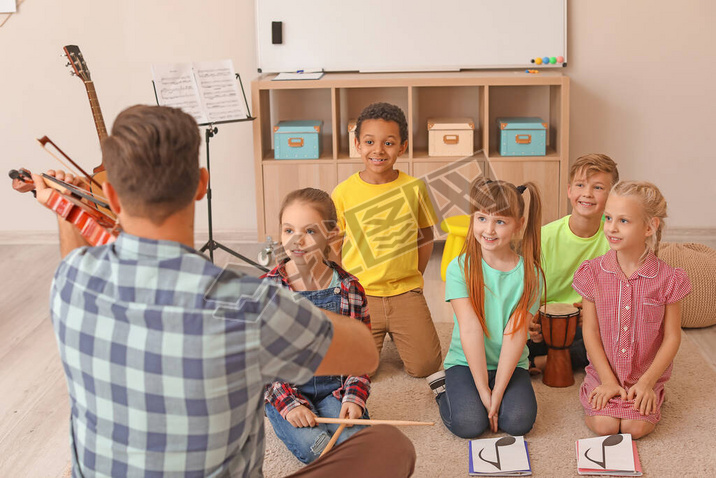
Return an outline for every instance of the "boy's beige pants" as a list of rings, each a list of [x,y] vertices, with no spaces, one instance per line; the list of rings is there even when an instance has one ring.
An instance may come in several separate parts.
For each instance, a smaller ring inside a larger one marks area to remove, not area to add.
[[[379,354],[382,349],[386,333],[390,335],[404,364],[406,372],[410,375],[416,377],[425,377],[439,370],[442,366],[442,360],[440,342],[426,301],[423,295],[422,289],[418,288],[395,296],[385,297],[367,295],[369,309],[371,320],[371,329]]]

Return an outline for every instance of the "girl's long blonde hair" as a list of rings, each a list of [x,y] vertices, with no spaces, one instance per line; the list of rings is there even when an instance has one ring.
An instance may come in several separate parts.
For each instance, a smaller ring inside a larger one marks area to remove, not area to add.
[[[514,333],[523,327],[528,316],[530,307],[539,297],[539,280],[544,280],[544,274],[541,265],[541,202],[537,186],[532,181],[518,187],[506,181],[492,181],[480,176],[472,184],[470,194],[471,214],[468,232],[462,251],[465,255],[464,274],[472,306],[479,320],[485,336],[489,336],[484,314],[485,287],[482,270],[482,250],[472,231],[476,212],[505,216],[518,220],[524,216],[525,204],[523,193],[526,189],[530,193],[529,210],[522,240],[514,246],[516,252],[524,258],[524,290],[513,314],[514,319],[512,327],[508,334]]]
[[[643,210],[642,214],[644,223],[648,225],[654,217],[659,219],[657,229],[652,235],[646,238],[646,249],[640,260],[644,260],[651,249],[657,257],[663,230],[665,226],[665,219],[667,216],[667,202],[658,187],[651,182],[643,181],[621,181],[611,190],[610,194],[622,197],[630,196],[636,198],[642,206]]]

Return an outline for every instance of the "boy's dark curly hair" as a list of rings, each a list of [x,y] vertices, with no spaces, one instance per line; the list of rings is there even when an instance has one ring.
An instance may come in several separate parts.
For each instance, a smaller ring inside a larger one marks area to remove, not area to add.
[[[397,106],[392,104],[381,102],[368,105],[363,110],[356,121],[355,136],[360,139],[360,133],[362,122],[366,120],[379,119],[387,121],[392,121],[398,124],[401,138],[401,144],[408,140],[408,126],[406,118],[402,110]]]

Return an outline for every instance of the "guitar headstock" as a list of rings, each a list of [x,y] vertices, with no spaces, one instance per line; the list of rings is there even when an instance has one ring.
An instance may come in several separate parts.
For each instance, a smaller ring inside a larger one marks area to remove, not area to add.
[[[69,62],[67,65],[73,69],[73,73],[84,81],[86,82],[91,81],[90,72],[86,64],[82,54],[78,46],[74,45],[67,45],[62,47]]]

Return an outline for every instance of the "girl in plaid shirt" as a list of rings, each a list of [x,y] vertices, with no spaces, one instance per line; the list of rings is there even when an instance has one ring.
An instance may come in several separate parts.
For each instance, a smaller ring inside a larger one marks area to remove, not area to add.
[[[586,414],[586,425],[598,435],[629,433],[636,439],[652,432],[661,417],[660,409],[664,399],[664,384],[670,378],[673,360],[680,345],[681,301],[692,289],[685,270],[670,266],[656,257],[666,215],[666,201],[657,187],[649,182],[620,182],[612,191],[606,203],[604,232],[612,249],[606,254],[583,263],[574,275],[573,287],[583,298],[583,336],[589,360],[584,381],[580,389],[580,399]]]
[[[290,192],[283,202],[279,215],[282,245],[286,256],[279,259],[279,265],[264,276],[268,279],[280,283],[303,296],[320,308],[355,318],[370,327],[370,320],[364,291],[358,280],[335,263],[327,260],[331,242],[337,233],[337,218],[334,203],[326,191],[310,188]],[[265,410],[276,434],[300,461],[309,463],[318,458],[338,426],[334,424],[316,424],[316,416],[336,418],[369,418],[365,403],[370,391],[370,378],[365,376],[316,376],[303,385],[275,382],[265,388]],[[338,438],[338,445],[365,427],[354,426],[344,430]]]

